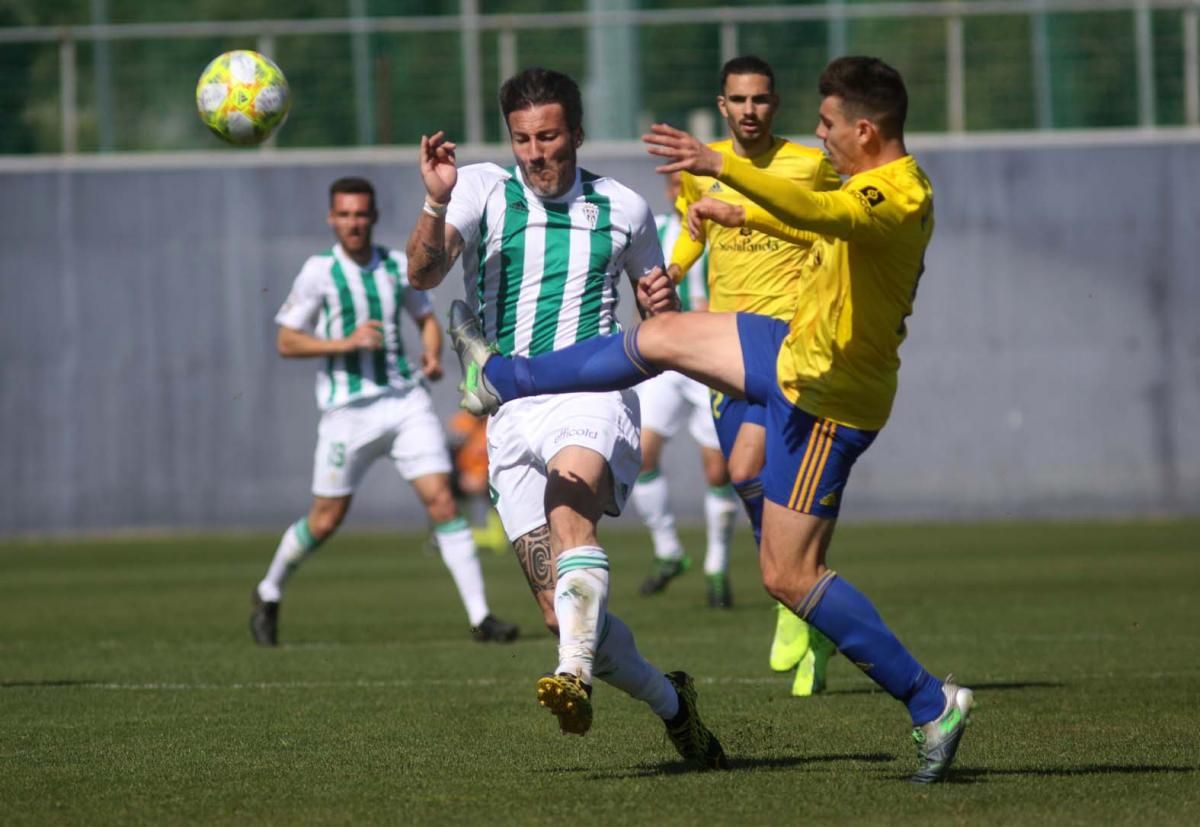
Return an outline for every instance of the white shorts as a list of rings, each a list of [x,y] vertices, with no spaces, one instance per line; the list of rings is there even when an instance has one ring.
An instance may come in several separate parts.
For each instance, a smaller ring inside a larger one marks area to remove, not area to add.
[[[613,479],[611,499],[605,505],[605,513],[619,515],[638,476],[641,462],[638,397],[634,392],[626,390],[606,393],[580,393],[531,397],[507,403],[488,421],[489,478],[493,499],[509,538],[516,539],[546,523],[545,494],[548,464],[560,450],[568,446],[580,446],[594,450],[607,460]]]
[[[336,498],[352,494],[372,463],[386,454],[390,455],[397,470],[406,481],[436,473],[449,473],[451,464],[443,428],[434,411],[430,395],[423,386],[417,385],[412,388],[350,403],[324,413],[320,421],[314,461],[313,495]]]
[[[691,437],[701,446],[719,450],[720,446],[711,411],[709,389],[699,382],[674,371],[668,371],[635,386],[641,402],[643,428],[653,430],[668,439],[674,436],[686,420]]]

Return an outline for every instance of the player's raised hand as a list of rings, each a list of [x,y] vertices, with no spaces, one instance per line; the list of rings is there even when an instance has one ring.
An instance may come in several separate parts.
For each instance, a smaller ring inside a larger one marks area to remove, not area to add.
[[[650,154],[668,159],[668,162],[655,168],[657,173],[670,173],[678,171],[686,171],[699,175],[717,176],[721,170],[723,161],[720,154],[688,133],[665,124],[653,124],[649,133],[643,135],[642,139]]]
[[[428,199],[437,204],[447,204],[457,180],[457,172],[455,154],[456,144],[447,140],[444,131],[439,131],[430,136],[422,136],[420,147],[420,170]]]
[[[359,325],[351,335],[345,339],[348,350],[379,350],[384,346],[383,323],[377,320],[368,320]]]
[[[745,221],[745,211],[742,206],[718,200],[709,196],[704,197],[688,206],[687,221],[689,233],[694,240],[701,240],[703,231],[703,221],[711,220],[726,227],[738,227],[743,225]]]
[[[648,315],[655,315],[666,312],[676,311],[680,310],[680,303],[673,280],[662,268],[656,267],[637,281],[636,297],[639,305]]]

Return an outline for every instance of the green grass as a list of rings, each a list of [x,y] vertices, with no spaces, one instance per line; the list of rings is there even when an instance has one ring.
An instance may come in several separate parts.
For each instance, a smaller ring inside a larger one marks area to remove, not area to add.
[[[904,710],[840,658],[831,665],[829,694],[813,699],[790,699],[790,680],[765,667],[774,615],[743,536],[733,558],[737,608],[723,613],[703,608],[703,581],[695,569],[655,599],[635,595],[649,562],[643,535],[611,532],[605,537],[613,563],[611,607],[630,623],[646,656],[665,669],[687,668],[699,681],[701,708],[732,758],[732,772],[686,772],[648,709],[600,684],[594,730],[582,739],[559,736],[554,720],[534,704],[533,680],[554,664],[554,652],[513,559],[489,555],[483,560],[494,612],[522,624],[526,636],[511,647],[471,643],[449,577],[417,536],[340,536],[295,578],[283,609],[279,650],[256,649],[246,633],[249,594],[274,549],[274,536],[5,544],[0,550],[0,822],[13,824],[312,823],[691,823],[1196,823],[1200,816],[1200,523],[844,526],[835,544],[835,566],[874,599],[886,619],[930,670],[955,673],[977,692],[978,705],[950,784],[919,789],[904,782],[915,763]]]

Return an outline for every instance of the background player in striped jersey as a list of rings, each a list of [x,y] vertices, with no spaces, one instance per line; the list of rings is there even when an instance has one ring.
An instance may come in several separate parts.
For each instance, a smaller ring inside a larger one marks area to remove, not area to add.
[[[426,294],[409,288],[404,255],[372,243],[372,229],[378,217],[373,186],[362,178],[342,178],[331,184],[328,223],[338,241],[331,250],[307,259],[277,317],[279,354],[288,358],[324,358],[316,383],[317,400],[322,412],[314,461],[313,500],[309,513],[285,531],[265,577],[254,590],[251,633],[259,645],[274,646],[278,640],[278,613],[285,582],[297,567],[338,529],[348,511],[355,489],[372,462],[388,454],[401,475],[410,482],[428,512],[443,562],[450,571],[467,612],[472,634],[477,641],[512,641],[519,629],[489,613],[481,570],[469,525],[459,514],[449,483],[450,463],[445,436],[429,396],[407,360],[400,331],[401,312],[406,312],[419,328],[423,347],[420,369],[430,381],[441,377],[442,332]]]
[[[729,547],[737,507],[710,410],[709,388],[679,373],[668,371],[636,386],[641,406],[642,468],[630,500],[651,532],[655,559],[654,568],[641,587],[642,594],[656,594],[691,565],[678,535],[670,505],[667,481],[660,469],[662,447],[685,424],[700,448],[702,464],[708,488],[704,499],[707,541],[704,567],[709,605],[715,608],[731,608],[732,593],[728,575]],[[707,257],[703,252],[677,282],[682,310],[705,310],[708,306]],[[681,215],[676,207],[680,191],[680,173],[665,175],[668,212],[655,216],[661,248],[669,254],[682,228]]]
[[[798,234],[782,239],[748,227],[727,227],[708,221],[699,240],[681,233],[670,255],[673,273],[683,272],[706,248],[709,260],[710,309],[714,312],[751,312],[789,321],[798,303],[807,299],[798,286],[803,261],[815,236]],[[773,135],[773,122],[780,103],[770,65],[754,55],[733,58],[722,67],[717,104],[731,137],[708,145],[729,160],[749,164],[812,190],[834,190],[842,181],[820,151]],[[756,540],[761,536],[763,489],[761,474],[765,459],[765,406],[713,392],[712,413],[731,478],[749,513]],[[796,668],[791,694],[804,697],[824,689],[827,662],[835,650],[828,640],[784,607],[779,605],[769,662],[772,669],[783,672]],[[705,196],[738,206],[750,203],[744,194],[712,177],[683,172],[677,209],[682,213]]]
[[[622,272],[634,281],[663,268],[651,210],[641,197],[615,180],[579,168],[576,153],[583,140],[581,95],[575,81],[560,73],[535,67],[505,81],[499,96],[516,164],[507,168],[488,163],[456,168],[453,145],[441,132],[422,138],[420,162],[427,201],[407,244],[413,284],[425,288],[436,286],[461,255],[469,306],[459,301],[451,315],[451,333],[465,325],[480,329],[498,352],[534,356],[616,331],[615,309]],[[584,734],[592,725],[591,685],[596,676],[647,703],[662,720],[678,753],[701,767],[719,768],[726,762],[720,745],[699,719],[693,680],[684,672],[662,673],[640,656],[629,628],[608,610],[608,559],[595,534],[602,513],[619,514],[640,469],[637,396],[630,391],[529,399],[492,417],[488,425],[489,473],[501,517],[546,622],[559,638],[557,667],[537,682],[538,701],[556,715],[562,732]],[[679,299],[664,276],[657,291],[635,290],[644,313],[677,308]]]

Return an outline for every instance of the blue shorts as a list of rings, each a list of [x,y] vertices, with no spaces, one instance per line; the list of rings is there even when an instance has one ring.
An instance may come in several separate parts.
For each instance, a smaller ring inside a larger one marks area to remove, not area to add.
[[[737,322],[745,373],[746,400],[766,408],[766,464],[762,473],[765,499],[792,510],[824,518],[837,518],[845,486],[854,463],[873,441],[878,432],[855,429],[803,411],[785,397],[779,387],[777,376],[777,360],[780,347],[789,330],[787,323],[771,317],[739,312]]]
[[[766,406],[747,400],[730,397],[720,392],[710,389],[710,407],[721,451],[727,461],[730,458],[734,443],[743,423],[750,423],[765,426],[766,420]]]

